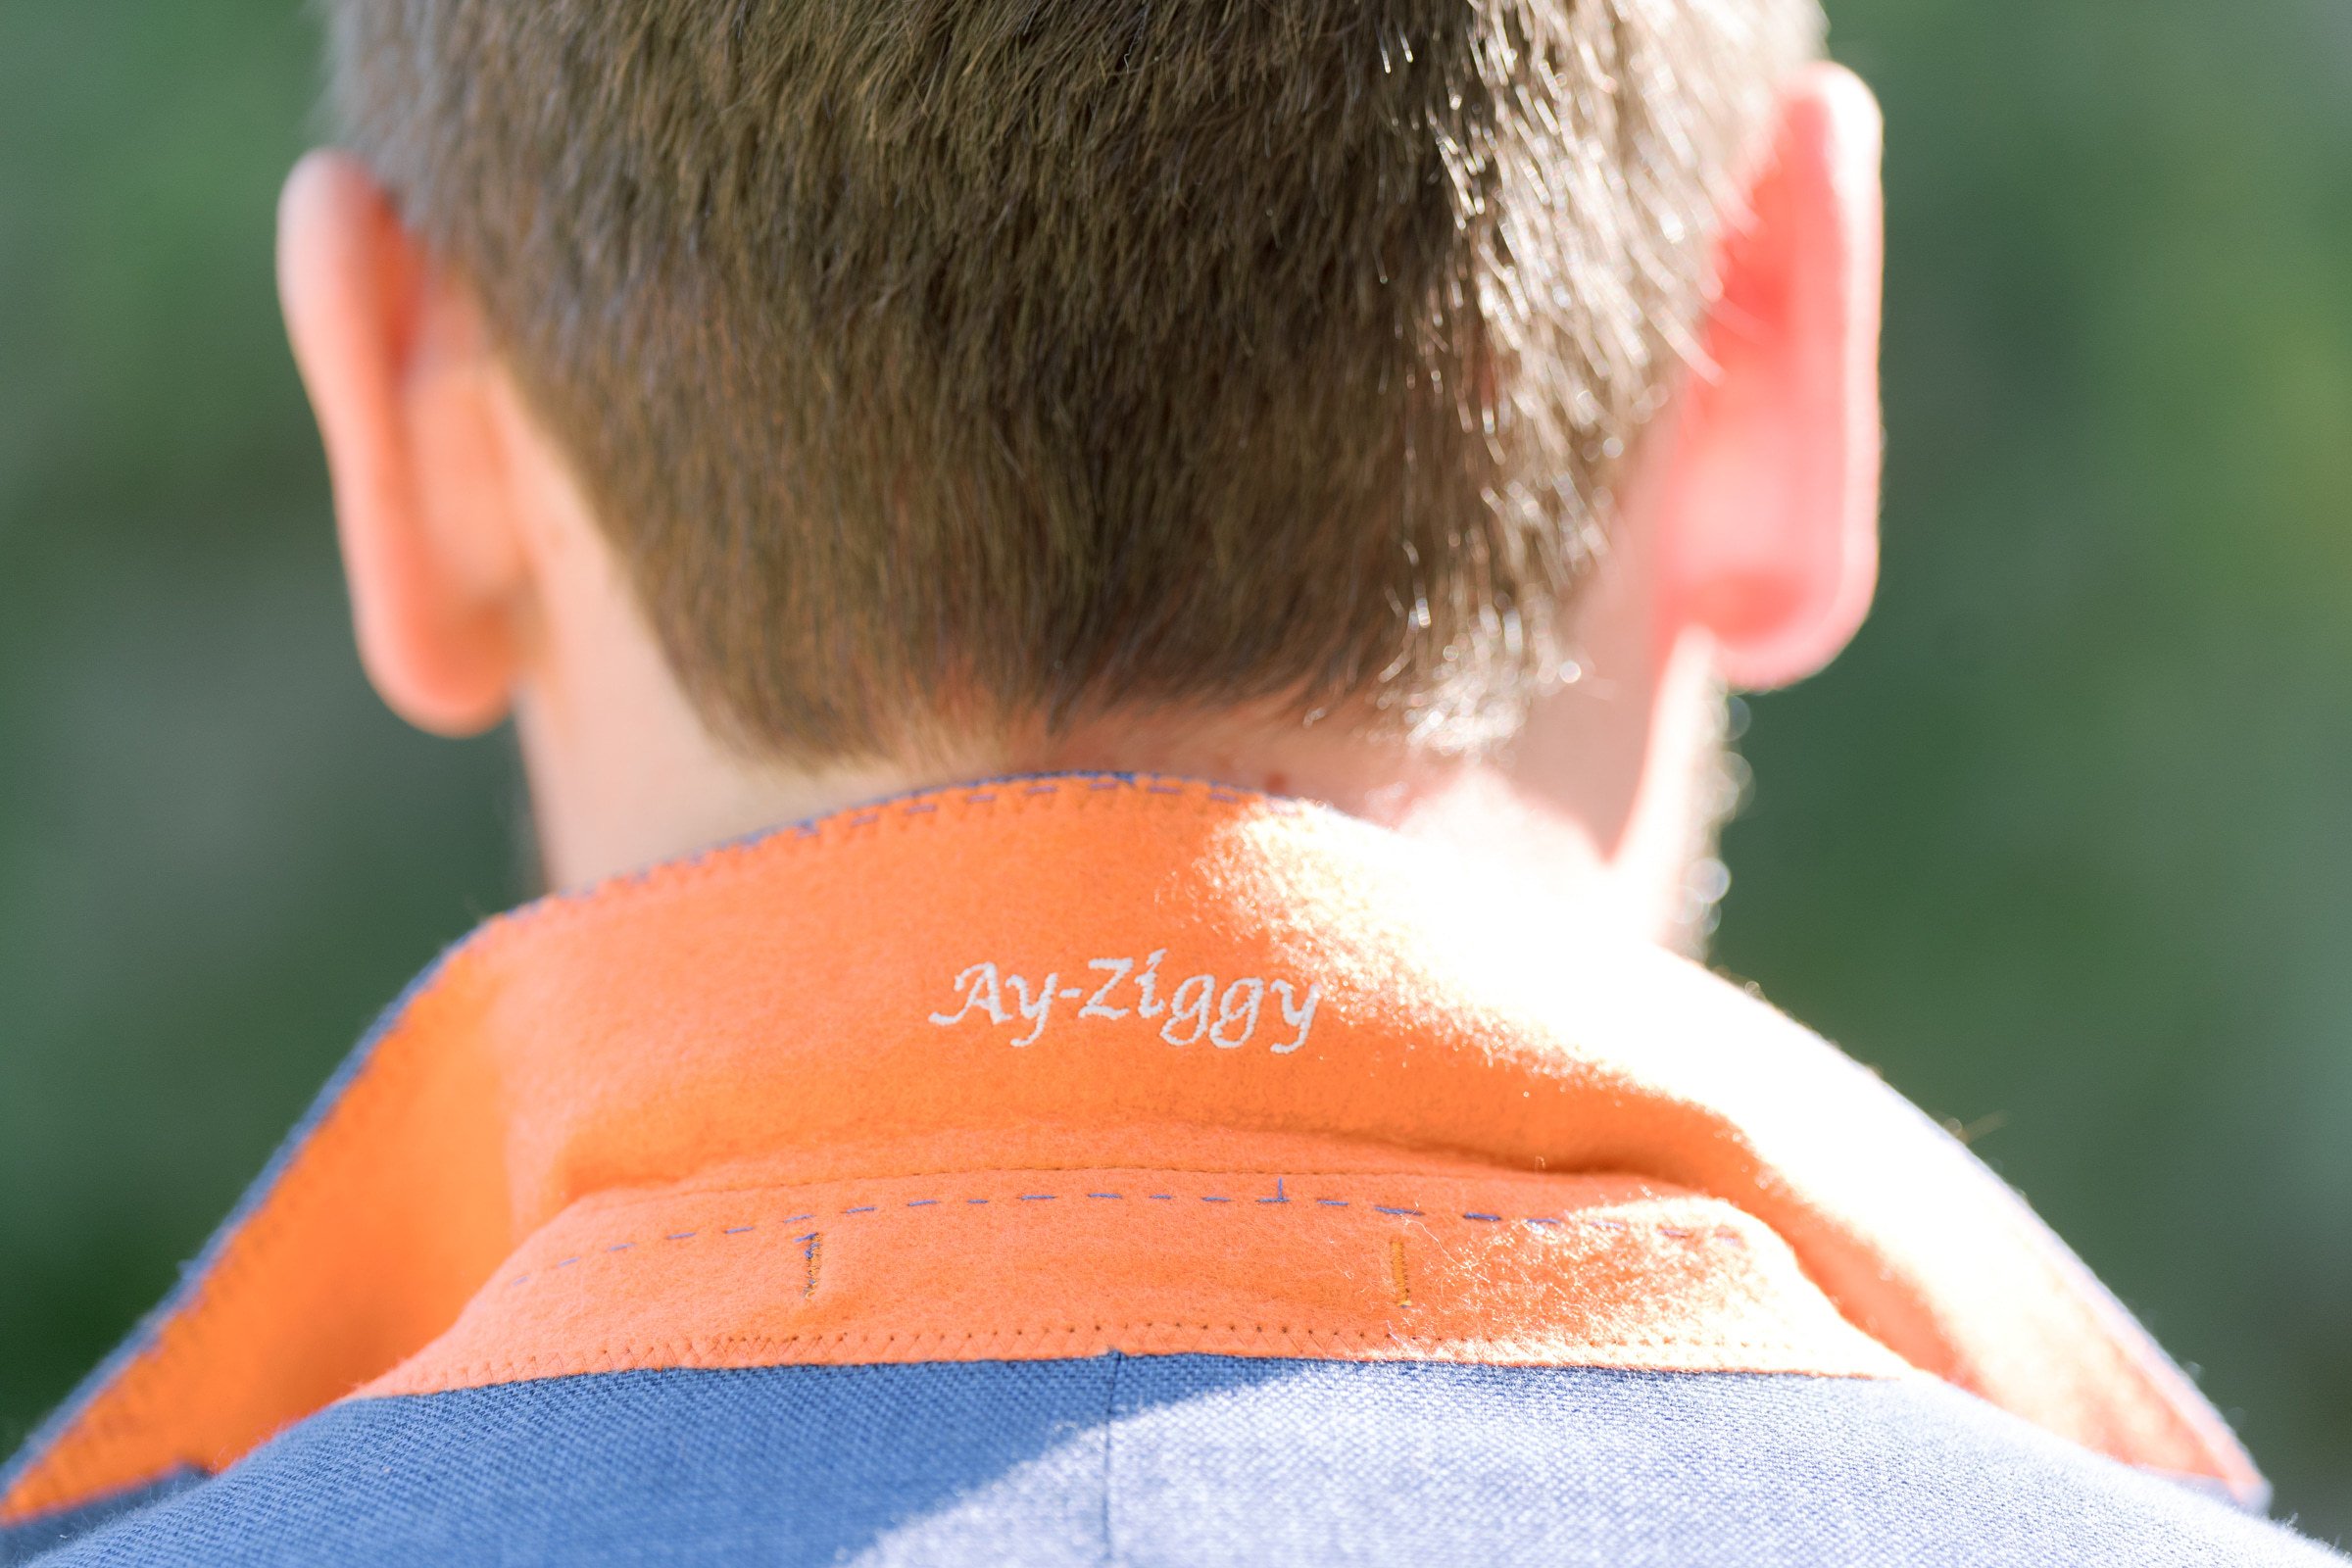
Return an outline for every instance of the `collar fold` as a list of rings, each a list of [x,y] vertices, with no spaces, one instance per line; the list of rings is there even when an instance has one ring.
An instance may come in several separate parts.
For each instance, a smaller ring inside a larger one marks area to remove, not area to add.
[[[536,1245],[553,1267],[565,1229],[655,1193],[819,1189],[837,1210],[927,1202],[923,1180],[943,1172],[1313,1171],[1376,1210],[1383,1172],[1458,1183],[1463,1219],[1489,1219],[1478,1193],[1538,1181],[1595,1183],[1593,1202],[1706,1201],[1755,1227],[1873,1347],[2100,1452],[2259,1495],[2261,1481],[2219,1418],[2112,1298],[1995,1178],[1867,1071],[1740,991],[1656,950],[1602,942],[1421,846],[1328,811],[1195,782],[1065,775],[965,786],[846,812],[495,919],[454,950],[391,1011],[175,1295],[11,1467],[0,1522],[66,1508],[190,1464],[217,1469],[287,1423],[416,1361]],[[1022,1196],[1013,1179],[957,1196]],[[1538,1195],[1509,1218],[1551,1219]]]

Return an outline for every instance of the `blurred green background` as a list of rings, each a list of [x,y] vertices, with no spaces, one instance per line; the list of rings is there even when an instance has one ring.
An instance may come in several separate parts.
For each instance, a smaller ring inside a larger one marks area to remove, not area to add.
[[[1837,51],[1879,87],[1890,119],[1887,538],[1882,607],[1850,656],[1823,679],[1753,704],[1754,802],[1728,838],[1736,877],[1718,957],[1960,1126],[2201,1377],[2316,1535],[2352,1539],[2352,9],[2341,0],[1991,0],[1971,6],[1831,0]],[[368,695],[348,646],[318,456],[274,317],[270,241],[275,183],[316,126],[316,38],[293,0],[9,0],[0,7],[0,1449],[13,1443],[164,1291],[377,1006],[443,944],[523,892],[514,765],[499,741],[454,746],[407,734]]]

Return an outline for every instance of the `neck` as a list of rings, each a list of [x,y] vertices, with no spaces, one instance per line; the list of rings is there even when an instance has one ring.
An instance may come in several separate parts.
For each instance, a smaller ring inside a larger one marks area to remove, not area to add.
[[[1651,680],[1635,687],[1589,681],[1545,698],[1517,741],[1498,753],[1464,758],[1367,735],[1236,712],[1207,718],[1098,724],[1033,744],[982,746],[931,762],[858,762],[812,768],[746,758],[721,746],[674,694],[641,692],[626,729],[596,722],[626,671],[606,670],[598,688],[608,702],[566,702],[561,689],[539,688],[519,706],[519,727],[546,871],[554,887],[571,889],[761,830],[872,801],[972,779],[1027,773],[1118,772],[1209,780],[1279,796],[1306,799],[1452,851],[1584,907],[1596,922],[1630,935],[1690,949],[1707,908],[1689,895],[1690,866],[1708,854],[1721,789],[1719,708],[1706,649],[1679,648]]]
[[[560,466],[550,466],[526,538],[535,585],[513,697],[545,870],[555,888],[573,889],[719,843],[863,803],[962,781],[1026,773],[1096,771],[1190,777],[1315,802],[1468,857],[1582,908],[1598,926],[1689,950],[1708,909],[1690,896],[1690,868],[1708,854],[1723,795],[1717,649],[1694,624],[1663,620],[1645,504],[1630,503],[1606,564],[1580,592],[1573,630],[1583,676],[1538,700],[1517,738],[1495,752],[1454,757],[1333,721],[1308,725],[1286,711],[1243,710],[1103,718],[1060,734],[975,738],[965,747],[921,757],[800,766],[725,745],[687,699],[643,615],[633,588]]]

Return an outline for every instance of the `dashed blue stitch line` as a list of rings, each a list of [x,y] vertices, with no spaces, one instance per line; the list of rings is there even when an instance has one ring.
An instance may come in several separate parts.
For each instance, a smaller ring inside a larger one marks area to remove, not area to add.
[[[997,799],[995,792],[973,792],[964,797],[966,804],[991,804]]]
[[[1023,793],[1030,796],[1053,795],[1057,793],[1057,787],[1052,784],[1039,784],[1027,787]]]
[[[1145,792],[1152,794],[1176,796],[1186,794],[1186,790],[1181,787],[1154,783],[1144,785]]]
[[[936,803],[916,803],[904,808],[904,814],[908,815],[924,814],[934,812],[938,809]]]
[[[880,818],[880,812],[868,812],[861,815],[851,818],[847,825],[853,828],[874,825]]]
[[[812,1212],[789,1217],[782,1222],[788,1224],[808,1220],[815,1217]]]
[[[1686,1240],[1713,1238],[1744,1244],[1746,1238],[1734,1228],[1720,1226],[1711,1230],[1658,1224],[1654,1227],[1661,1235]],[[1577,1221],[1597,1228],[1624,1232],[1631,1228],[1626,1220],[1579,1216]],[[1558,1216],[1523,1216],[1519,1222],[1531,1227],[1557,1227],[1570,1222]],[[1373,1204],[1378,1213],[1409,1217],[1425,1217],[1423,1210],[1412,1207]],[[1504,1223],[1507,1216],[1476,1211],[1462,1211],[1459,1217],[1468,1222]],[[1286,1178],[1278,1178],[1276,1197],[1255,1200],[1258,1204],[1288,1202]],[[810,1255],[822,1233],[811,1232],[797,1239]],[[1313,1200],[1320,1206],[1348,1208],[1352,1200],[1322,1198]],[[1052,1201],[1061,1194],[1019,1194],[1022,1201]],[[1098,1191],[1085,1194],[1089,1199],[1124,1200],[1122,1193]],[[877,1213],[880,1205],[862,1205],[842,1209],[843,1214]],[[1200,1195],[1202,1202],[1231,1203],[1238,1200],[1222,1195]],[[937,1199],[908,1200],[906,1207],[937,1206],[944,1200]],[[754,1224],[724,1228],[725,1235],[747,1234],[759,1228]],[[634,1243],[623,1242],[604,1248],[609,1254],[634,1249]],[[700,1232],[668,1233],[664,1239],[675,1241],[695,1239]],[[577,1255],[559,1260],[553,1268],[568,1267],[583,1260]],[[1176,1194],[1151,1194],[1152,1201],[1176,1201]],[[526,1284],[532,1276],[528,1272],[511,1278],[509,1285]],[[789,1217],[787,1224],[815,1217],[812,1212]],[[986,1198],[968,1198],[965,1203],[979,1205],[992,1201]]]
[[[1113,791],[1122,787],[1122,781],[1114,778],[1097,778],[1089,782],[1090,791]]]

